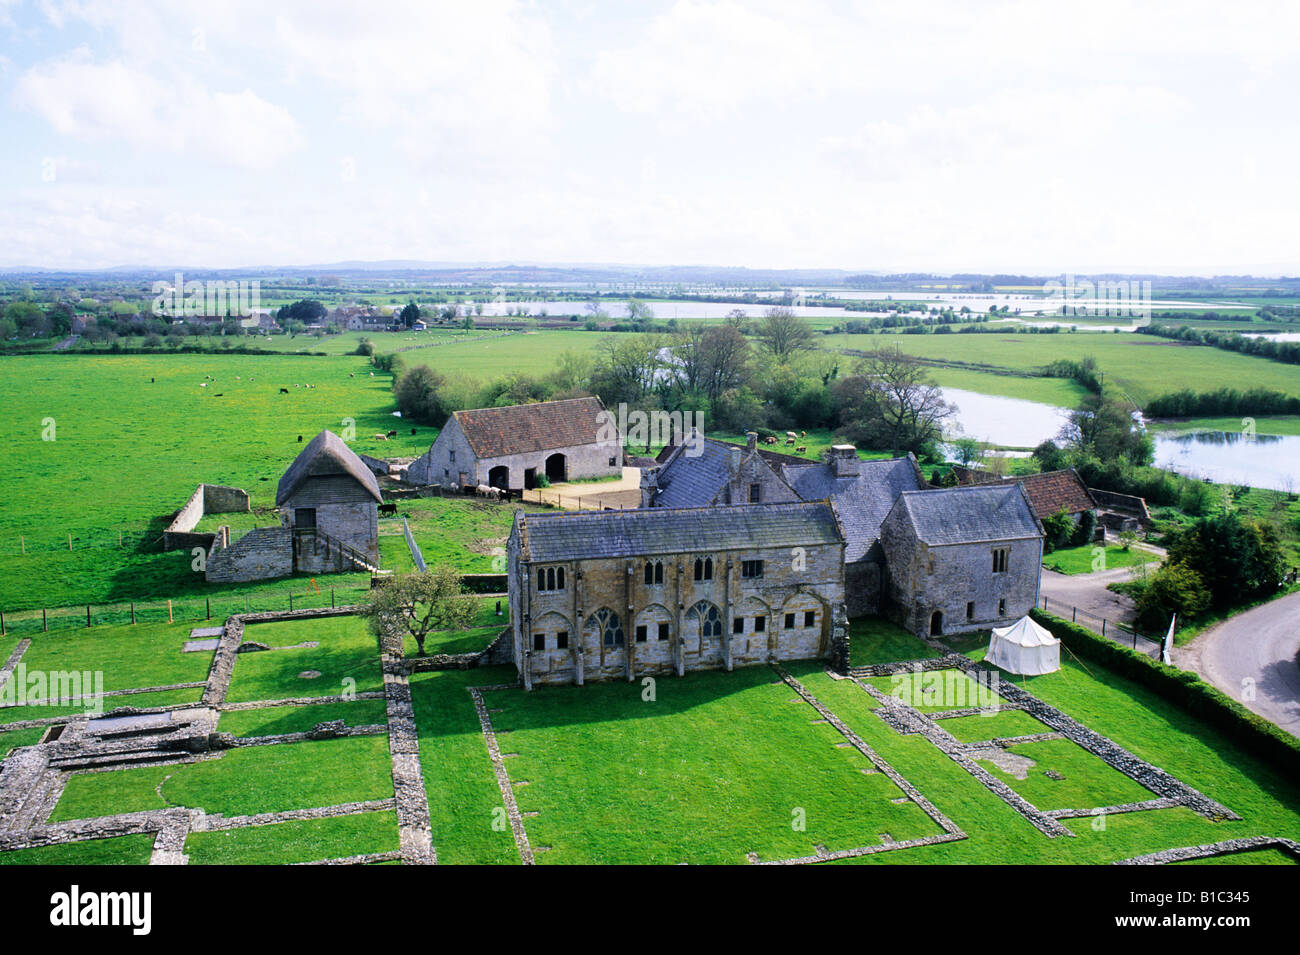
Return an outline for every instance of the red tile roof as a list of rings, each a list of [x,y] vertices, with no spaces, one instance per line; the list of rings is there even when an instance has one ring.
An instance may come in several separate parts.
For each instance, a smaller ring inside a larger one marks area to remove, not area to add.
[[[1069,469],[1028,475],[1008,476],[1000,478],[988,471],[955,465],[951,468],[962,485],[978,485],[998,482],[1007,483],[1018,483],[1023,485],[1035,514],[1040,520],[1050,517],[1063,509],[1072,514],[1094,509],[1098,506],[1085,484],[1073,468]]]
[[[598,417],[605,409],[598,398],[588,397],[574,399],[454,412],[454,416],[478,458],[493,458],[515,454],[598,443],[602,423]]]

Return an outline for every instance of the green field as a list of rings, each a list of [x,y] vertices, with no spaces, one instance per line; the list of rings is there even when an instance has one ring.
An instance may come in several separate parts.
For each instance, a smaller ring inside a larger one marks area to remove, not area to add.
[[[1160,561],[1160,557],[1155,553],[1135,547],[1127,549],[1117,545],[1098,545],[1091,544],[1074,547],[1062,548],[1043,555],[1043,567],[1068,575],[1085,574]],[[1099,549],[1103,550],[1101,554],[1094,553]]]

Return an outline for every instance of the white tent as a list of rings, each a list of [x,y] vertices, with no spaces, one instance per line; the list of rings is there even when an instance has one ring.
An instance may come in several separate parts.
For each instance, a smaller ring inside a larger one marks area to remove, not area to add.
[[[1006,627],[993,629],[989,649],[984,660],[1012,673],[1030,675],[1039,675],[1053,672],[1059,669],[1060,641],[1049,632],[1026,616]]]

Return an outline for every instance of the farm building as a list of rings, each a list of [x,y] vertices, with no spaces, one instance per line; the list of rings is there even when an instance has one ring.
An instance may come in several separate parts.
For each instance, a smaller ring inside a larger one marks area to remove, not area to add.
[[[619,679],[760,664],[769,660],[826,659],[841,667],[847,665],[847,618],[844,608],[844,537],[832,509],[824,503],[793,502],[719,507],[516,515],[507,546],[513,658],[525,686]]]
[[[1027,475],[999,476],[987,471],[954,465],[952,469],[961,486],[972,486],[991,483],[1018,484],[1024,487],[1036,517],[1042,521],[1064,510],[1077,524],[1085,512],[1097,513],[1098,505],[1093,494],[1073,468]]]
[[[325,429],[309,442],[281,477],[277,487],[276,503],[281,519],[281,526],[256,528],[232,543],[226,526],[219,529],[206,562],[206,576],[209,581],[233,582],[272,578],[299,572],[319,573],[379,569],[377,505],[383,500],[374,474],[338,436]]]
[[[879,537],[888,572],[885,611],[916,635],[939,635],[1005,625],[1027,614],[1037,603],[1043,548],[1043,531],[1021,484],[991,485],[901,492],[880,526]]]
[[[484,485],[505,489],[532,489],[545,477],[549,483],[621,475],[622,447],[616,437],[611,441],[605,436],[610,430],[601,400],[589,397],[576,399],[453,412],[428,452],[410,464],[406,472],[406,482],[420,487],[437,484],[458,487]]]

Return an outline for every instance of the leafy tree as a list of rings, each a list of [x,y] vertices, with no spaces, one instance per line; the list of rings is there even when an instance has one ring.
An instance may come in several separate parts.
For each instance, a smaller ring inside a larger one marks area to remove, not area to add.
[[[277,323],[288,330],[294,326],[300,328],[307,325],[319,323],[327,316],[328,310],[321,302],[311,299],[302,299],[278,310],[276,317]]]
[[[450,412],[440,392],[446,380],[426,365],[417,365],[407,370],[394,381],[394,394],[403,418],[441,427]]]
[[[961,465],[969,467],[977,464],[984,459],[984,451],[979,441],[972,437],[967,436],[955,439],[951,444],[957,460]]]
[[[1116,399],[1105,395],[1089,395],[1078,410],[1071,413],[1068,423],[1062,431],[1062,437],[1074,447],[1093,454],[1103,461],[1122,459],[1133,465],[1142,466],[1149,464],[1154,456],[1154,446],[1150,436],[1136,426],[1129,409]]]
[[[403,307],[398,316],[401,324],[406,328],[412,328],[415,322],[419,320],[421,316],[421,312],[419,307],[413,300]]]
[[[1031,454],[1038,462],[1041,471],[1045,472],[1061,470],[1069,466],[1069,458],[1067,453],[1055,444],[1052,440],[1048,439],[1039,444]]]
[[[1044,545],[1044,551],[1049,552],[1064,546],[1072,540],[1076,530],[1075,523],[1068,512],[1063,508],[1056,513],[1047,517],[1042,520],[1045,534]]]
[[[461,574],[451,565],[439,565],[424,572],[392,576],[384,579],[370,591],[359,613],[367,622],[372,632],[382,639],[390,635],[409,635],[415,639],[419,655],[425,655],[425,641],[432,632],[465,630],[473,623],[478,611],[478,598],[461,592]]]
[[[1168,548],[1169,562],[1185,564],[1200,575],[1209,591],[1213,607],[1221,610],[1275,593],[1281,585],[1287,569],[1286,560],[1276,528],[1244,517],[1239,511],[1232,510],[1199,519],[1196,523],[1177,532]]]

